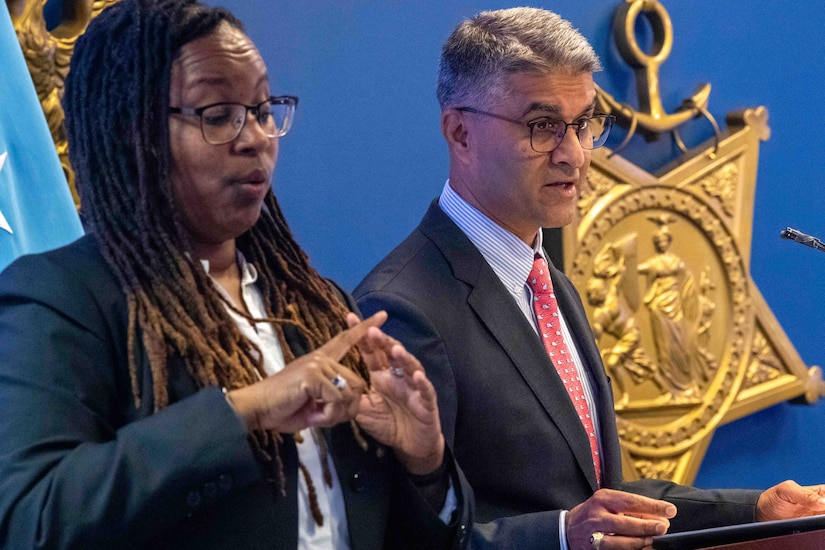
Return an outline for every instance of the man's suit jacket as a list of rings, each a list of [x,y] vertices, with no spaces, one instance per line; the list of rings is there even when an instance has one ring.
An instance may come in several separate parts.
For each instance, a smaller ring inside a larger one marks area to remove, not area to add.
[[[478,526],[473,538],[480,548],[492,542],[496,547],[543,548],[557,544],[559,513],[586,500],[598,489],[586,435],[564,387],[535,331],[483,257],[466,236],[441,210],[435,201],[413,233],[374,268],[353,292],[365,315],[384,309],[390,316],[383,329],[403,343],[422,362],[437,391],[444,434],[475,493],[477,522],[493,522]],[[621,456],[614,413],[612,391],[577,291],[566,277],[551,264],[551,276],[558,302],[589,376],[598,413],[604,475],[603,486],[636,492],[673,502],[680,510],[671,527],[676,530],[753,521],[757,491],[702,491],[656,480],[622,483]]]
[[[169,407],[154,412],[152,377],[139,336],[134,348],[138,356],[139,404],[133,397],[127,358],[128,311],[125,296],[91,235],[61,249],[16,260],[0,278],[0,548],[237,548],[296,549],[298,536],[297,449],[289,434],[281,445],[286,497],[277,496],[257,461],[247,440],[247,429],[227,403],[220,388],[198,389],[179,358],[169,359]],[[445,526],[421,497],[391,453],[371,441],[368,452],[359,448],[347,423],[325,431],[343,492],[353,550],[387,548],[451,548],[459,546],[461,526],[470,522],[460,480],[454,479],[460,512],[451,526]],[[297,356],[306,352],[301,335],[287,329],[288,343]]]

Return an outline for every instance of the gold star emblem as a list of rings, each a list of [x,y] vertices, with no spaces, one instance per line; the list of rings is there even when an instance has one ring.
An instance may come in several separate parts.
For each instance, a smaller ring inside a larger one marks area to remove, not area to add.
[[[810,403],[825,394],[821,368],[805,366],[759,292],[750,274],[751,227],[760,141],[769,139],[768,111],[762,107],[728,115],[728,129],[653,175],[606,148],[594,150],[586,188],[579,202],[579,222],[563,230],[565,270],[584,296],[585,306],[613,387],[618,428],[624,455],[624,478],[660,478],[688,484],[693,480],[716,427],[787,399],[804,395]],[[634,60],[649,67],[637,86],[647,97],[639,105],[657,106],[655,117],[640,117],[599,89],[600,103],[628,127],[649,133],[672,131],[680,122],[660,109],[656,66],[665,58],[660,54]],[[650,23],[672,41],[669,19],[659,3],[639,0],[620,6],[629,33],[634,27],[632,19],[645,9],[657,16]],[[703,105],[691,104],[695,114],[704,114],[715,124]],[[620,44],[623,55],[646,55]]]

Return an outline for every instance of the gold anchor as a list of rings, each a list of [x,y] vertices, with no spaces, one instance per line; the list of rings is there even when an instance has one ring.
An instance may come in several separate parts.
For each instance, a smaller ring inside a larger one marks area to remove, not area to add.
[[[613,150],[611,156],[625,147],[638,129],[651,142],[664,132],[672,132],[677,145],[684,154],[687,149],[680,137],[677,128],[688,121],[703,115],[713,126],[715,145],[709,156],[715,158],[720,138],[720,129],[707,107],[711,87],[709,83],[700,84],[695,93],[684,100],[673,114],[666,113],[661,101],[658,69],[671,53],[673,41],[673,30],[671,20],[665,8],[656,0],[626,0],[625,4],[619,6],[614,14],[613,25],[613,35],[620,53],[626,62],[633,67],[636,76],[639,110],[634,110],[629,104],[619,101],[597,86],[599,107],[606,112],[616,115],[619,121],[628,131],[622,143]],[[654,53],[648,54],[639,46],[635,32],[636,19],[643,13],[652,27]]]

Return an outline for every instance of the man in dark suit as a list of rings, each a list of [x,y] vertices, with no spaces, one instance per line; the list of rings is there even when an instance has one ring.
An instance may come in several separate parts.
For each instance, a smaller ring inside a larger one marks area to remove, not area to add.
[[[480,14],[457,27],[443,48],[438,85],[442,129],[450,154],[449,180],[414,232],[382,261],[354,291],[360,307],[366,314],[383,309],[390,314],[384,329],[420,358],[437,390],[444,433],[476,494],[477,520],[490,523],[478,527],[473,536],[478,547],[641,548],[668,529],[682,530],[825,512],[822,488],[807,489],[788,481],[767,491],[705,491],[661,481],[623,482],[612,391],[577,292],[568,279],[548,262],[542,247],[542,230],[571,224],[590,160],[590,150],[605,143],[611,120],[594,112],[596,94],[592,74],[601,67],[588,42],[567,22],[545,9],[518,8]],[[558,307],[545,302],[543,287],[553,286]]]

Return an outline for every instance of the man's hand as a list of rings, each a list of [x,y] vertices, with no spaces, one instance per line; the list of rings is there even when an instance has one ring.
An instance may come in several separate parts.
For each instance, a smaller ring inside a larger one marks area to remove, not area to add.
[[[365,382],[354,372],[339,362],[352,347],[363,340],[369,330],[382,325],[387,317],[386,312],[378,312],[367,320],[350,323],[350,328],[340,333],[316,350],[291,362],[281,371],[255,384],[229,392],[229,398],[232,405],[250,428],[272,430],[284,433],[293,433],[308,427],[328,427],[355,418],[365,389]],[[333,382],[336,378],[345,380],[346,384]]]
[[[443,461],[445,442],[442,434],[435,390],[425,373],[419,361],[396,340],[383,333],[377,328],[370,328],[358,347],[370,373],[371,391],[361,397],[360,408],[356,419],[361,427],[378,441],[393,448],[398,458],[410,473],[420,475],[428,474],[437,469]],[[359,320],[351,313],[346,320],[351,327]]]
[[[764,521],[795,518],[816,515],[825,514],[825,485],[819,485],[803,487],[793,481],[787,480],[764,491],[760,496],[757,503],[757,521]]]
[[[676,515],[676,507],[670,503],[630,493],[602,488],[590,498],[569,511],[566,517],[566,534],[570,550],[592,550],[591,536],[598,532],[606,534],[599,545],[600,550],[639,549],[652,546],[652,536],[665,534],[670,525],[669,519]]]

